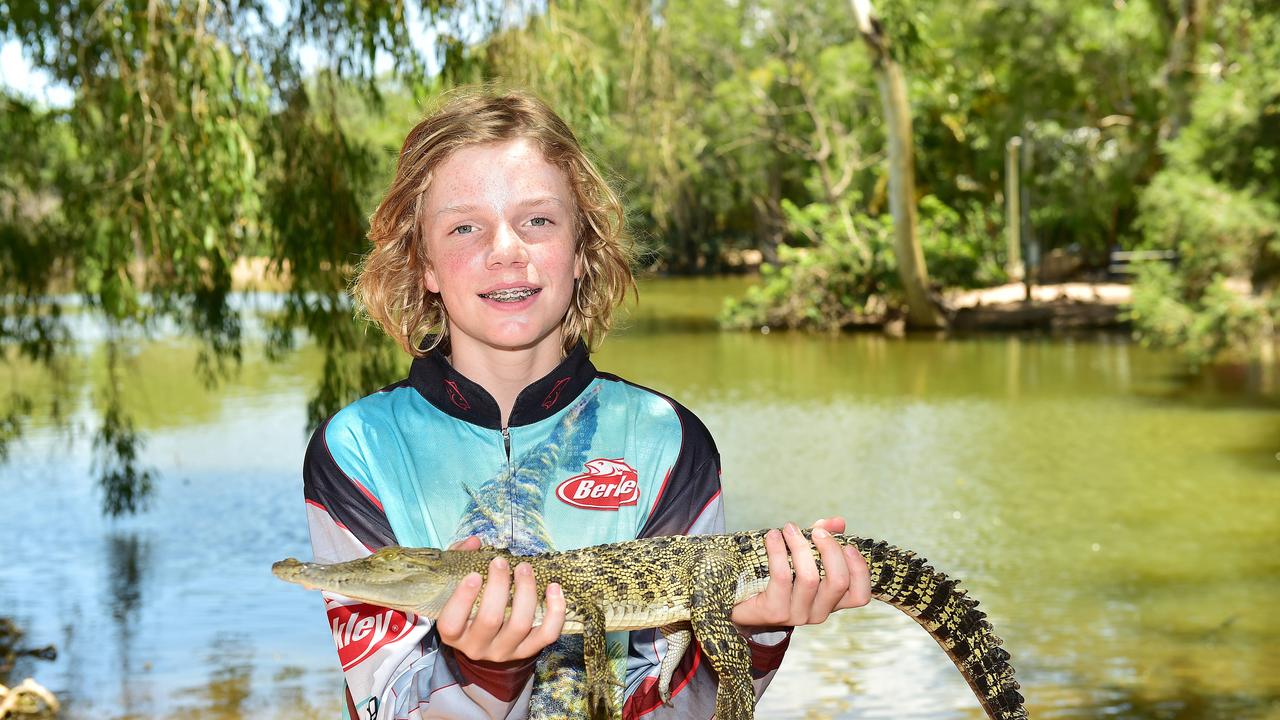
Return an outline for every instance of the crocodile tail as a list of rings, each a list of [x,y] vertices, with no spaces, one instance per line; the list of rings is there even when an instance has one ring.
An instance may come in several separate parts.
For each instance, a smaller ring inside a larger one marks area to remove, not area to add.
[[[988,716],[993,720],[1024,720],[1028,718],[1010,660],[984,613],[977,609],[978,603],[958,587],[958,582],[935,570],[922,557],[880,541],[849,537],[845,541],[856,546],[866,559],[870,570],[872,596],[901,610],[920,624],[941,646],[968,682]]]

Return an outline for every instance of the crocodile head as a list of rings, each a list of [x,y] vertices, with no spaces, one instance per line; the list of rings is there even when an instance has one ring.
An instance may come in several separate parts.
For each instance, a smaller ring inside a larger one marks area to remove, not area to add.
[[[384,548],[365,558],[336,564],[307,563],[291,558],[275,563],[272,568],[273,573],[282,580],[298,584],[308,589],[319,589],[383,607],[434,616],[466,573],[483,571],[494,551],[446,552],[429,548],[392,547]]]

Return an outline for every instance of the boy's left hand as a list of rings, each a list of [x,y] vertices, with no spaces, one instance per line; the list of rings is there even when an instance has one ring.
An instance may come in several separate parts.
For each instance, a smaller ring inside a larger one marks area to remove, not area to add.
[[[822,623],[834,610],[865,606],[870,600],[869,569],[857,548],[840,546],[830,534],[845,532],[845,520],[840,517],[818,520],[813,526],[813,546],[795,525],[789,522],[781,532],[772,529],[765,537],[770,573],[769,583],[763,592],[735,606],[730,618],[746,633],[762,632],[782,627]],[[818,548],[826,576],[820,577],[810,547]],[[791,566],[793,562],[795,567],[794,580]]]

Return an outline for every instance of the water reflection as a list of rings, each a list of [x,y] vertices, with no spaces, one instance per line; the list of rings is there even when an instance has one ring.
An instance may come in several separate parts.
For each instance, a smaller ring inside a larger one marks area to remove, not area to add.
[[[135,628],[142,610],[144,576],[151,563],[150,543],[135,532],[114,532],[106,538],[106,591],[103,596],[107,612],[112,620],[116,636],[116,665],[119,669],[121,710],[128,716],[141,711],[148,699],[140,693],[140,686],[133,681],[137,668],[137,650],[134,642]]]
[[[130,628],[142,607],[142,587],[145,569],[150,565],[150,542],[135,532],[109,534],[106,545],[106,564],[110,572],[107,577],[108,587],[104,596],[120,637],[126,640],[131,635]]]
[[[338,716],[336,702],[331,707],[317,700],[316,683],[312,673],[298,666],[281,666],[268,676],[260,672],[254,656],[255,641],[251,635],[226,631],[214,638],[199,666],[209,669],[207,678],[198,685],[188,688],[185,694],[197,701],[182,705],[181,716],[201,720],[238,720],[257,717],[281,718],[286,720],[320,718],[330,719]]]
[[[1188,685],[1182,685],[1171,689],[1167,694],[1152,695],[1140,687],[1101,687],[1093,694],[1091,705],[1109,708],[1104,716],[1121,720],[1237,720],[1241,718],[1261,718],[1269,720],[1280,716],[1280,699],[1274,696],[1264,697],[1248,694],[1214,693]],[[1101,715],[1097,710],[1082,708],[1076,705],[1049,709],[1037,716],[1046,720],[1093,720]]]
[[[184,710],[184,716],[211,720],[233,720],[262,715],[261,708],[251,707],[248,702],[252,693],[253,665],[252,643],[250,636],[231,633],[221,633],[215,639],[202,664],[210,669],[209,679],[201,686],[191,689],[193,695],[202,701],[197,705]]]

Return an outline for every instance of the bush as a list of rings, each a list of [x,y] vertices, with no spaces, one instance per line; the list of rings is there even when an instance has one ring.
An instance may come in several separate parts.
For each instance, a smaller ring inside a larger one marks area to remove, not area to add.
[[[742,300],[727,299],[721,318],[722,327],[740,329],[763,326],[833,330],[881,323],[904,312],[905,304],[898,277],[893,247],[892,220],[888,214],[872,217],[818,202],[799,208],[786,200],[782,201],[793,243],[779,246],[779,264],[761,266],[761,284],[749,288]],[[936,284],[968,287],[1002,281],[1003,272],[995,255],[1000,235],[976,204],[964,215],[928,195],[920,202],[919,232],[927,266]]]
[[[1001,284],[1007,281],[1004,265],[1004,228],[1002,208],[995,206],[984,206],[974,200],[961,212],[945,204],[933,195],[922,197],[919,203],[919,237],[931,281],[936,286],[972,288]]]
[[[1190,362],[1197,365],[1228,357],[1246,357],[1266,338],[1273,336],[1276,317],[1276,300],[1266,269],[1275,266],[1269,259],[1280,255],[1280,208],[1248,190],[1236,190],[1215,181],[1205,173],[1170,168],[1157,175],[1142,195],[1140,223],[1146,248],[1175,249],[1180,257],[1175,268],[1156,263],[1140,267],[1134,286],[1134,303],[1129,314],[1137,337],[1149,346],[1175,348]]]
[[[1201,292],[1191,293],[1184,278],[1167,265],[1151,263],[1140,268],[1129,316],[1134,325],[1136,337],[1146,345],[1175,348],[1193,366],[1224,359],[1243,359],[1251,356],[1258,340],[1273,335],[1278,308],[1271,298],[1247,295],[1232,287],[1229,279],[1221,275],[1214,276]]]
[[[779,246],[779,265],[761,265],[761,283],[750,288],[741,300],[728,299],[721,317],[722,327],[743,329],[760,326],[796,328],[807,327],[833,330],[879,320],[884,314],[884,301],[880,296],[894,279],[891,229],[887,223],[862,215],[843,214],[830,204],[816,203],[800,208],[784,199],[783,206],[791,233],[809,244],[803,247],[785,244]]]
[[[1138,275],[1132,317],[1137,335],[1147,344],[1175,348],[1196,365],[1223,357],[1251,355],[1274,335],[1277,313],[1276,283],[1280,280],[1280,46],[1264,40],[1280,30],[1280,16],[1251,16],[1247,10],[1224,8],[1224,17],[1233,17],[1256,38],[1219,77],[1205,77],[1193,103],[1190,123],[1162,149],[1168,163],[1140,194],[1138,223],[1146,247],[1177,250],[1180,260],[1175,268],[1146,268]]]

